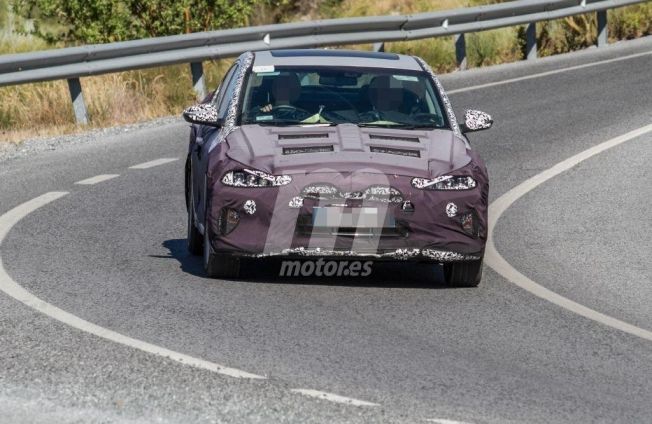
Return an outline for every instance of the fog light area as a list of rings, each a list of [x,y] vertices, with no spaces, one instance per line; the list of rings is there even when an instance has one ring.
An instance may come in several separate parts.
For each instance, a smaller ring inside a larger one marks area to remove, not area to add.
[[[220,212],[219,218],[218,225],[219,230],[222,235],[226,235],[230,233],[238,226],[240,218],[240,214],[237,210],[229,208],[222,208]]]

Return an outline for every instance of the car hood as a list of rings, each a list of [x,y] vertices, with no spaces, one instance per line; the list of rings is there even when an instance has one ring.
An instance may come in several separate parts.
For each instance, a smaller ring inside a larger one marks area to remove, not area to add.
[[[331,169],[338,172],[364,169],[369,172],[425,177],[433,177],[444,174],[467,164],[471,161],[466,142],[449,130],[413,130],[382,128],[362,128],[352,124],[342,124],[335,126],[278,127],[254,125],[247,125],[237,128],[227,137],[228,149],[226,153],[228,157],[252,168],[275,174]]]

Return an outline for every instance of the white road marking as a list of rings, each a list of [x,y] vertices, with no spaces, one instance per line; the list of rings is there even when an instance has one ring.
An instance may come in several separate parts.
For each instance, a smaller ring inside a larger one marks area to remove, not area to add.
[[[356,399],[333,394],[321,391],[308,389],[291,389],[291,391],[297,393],[311,397],[317,398],[333,402],[346,404],[356,406],[379,406],[379,404],[360,400]]]
[[[516,201],[521,197],[541,184],[571,168],[583,161],[609,149],[648,133],[652,132],[652,124],[627,133],[604,142],[577,154],[532,177],[523,182],[498,198],[489,206],[489,234],[485,257],[486,263],[505,278],[520,287],[541,298],[584,317],[644,339],[652,341],[652,332],[596,311],[564,297],[538,284],[521,273],[509,264],[496,249],[493,239],[493,229],[503,213]]]
[[[178,160],[178,158],[163,158],[159,159],[143,163],[131,166],[129,169],[146,169],[154,167],[173,162]]]
[[[465,422],[464,422],[446,419],[439,419],[436,418],[432,419],[426,419],[427,423],[428,422],[439,424],[469,424]]]
[[[451,90],[445,91],[449,94],[452,94],[471,91],[485,88],[507,84],[515,82],[537,78],[586,68],[620,61],[639,57],[648,55],[652,55],[652,51],[648,52],[643,52],[615,58],[598,61],[549,71],[499,81]]]
[[[97,175],[97,176],[82,180],[75,183],[75,184],[82,185],[92,185],[109,180],[114,178],[119,177],[119,174],[104,174],[100,175]]]
[[[124,335],[84,320],[42,300],[25,289],[13,280],[6,271],[0,255],[0,290],[13,298],[38,311],[69,326],[93,335],[130,347],[149,353],[167,358],[190,366],[215,372],[224,375],[237,378],[264,379],[265,377],[217,364],[177,352]],[[3,241],[13,226],[30,213],[48,204],[69,194],[68,192],[49,192],[20,205],[0,216],[0,254]]]

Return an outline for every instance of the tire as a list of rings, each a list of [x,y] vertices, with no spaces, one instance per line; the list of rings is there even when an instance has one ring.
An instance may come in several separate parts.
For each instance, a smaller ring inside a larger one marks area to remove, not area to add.
[[[450,286],[461,287],[476,287],[481,283],[483,260],[479,260],[473,261],[457,262],[444,264],[444,275],[446,284]]]
[[[226,278],[230,279],[239,277],[240,271],[240,259],[227,254],[213,253],[209,237],[208,225],[206,224],[204,228],[203,249],[203,259],[205,274],[210,278]]]
[[[195,221],[194,212],[193,206],[194,202],[192,198],[192,187],[190,187],[190,200],[188,208],[187,231],[187,247],[189,252],[193,255],[198,256],[202,255],[203,251],[203,239],[202,235],[197,228]]]

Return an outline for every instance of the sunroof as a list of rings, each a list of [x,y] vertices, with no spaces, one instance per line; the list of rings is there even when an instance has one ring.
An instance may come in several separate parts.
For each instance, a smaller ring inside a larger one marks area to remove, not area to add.
[[[364,58],[375,59],[396,60],[400,59],[398,55],[391,53],[344,50],[336,50],[316,49],[312,50],[308,49],[288,49],[286,50],[272,50],[271,55],[275,57],[304,57],[308,56],[313,57],[317,56],[320,57],[343,57]]]

